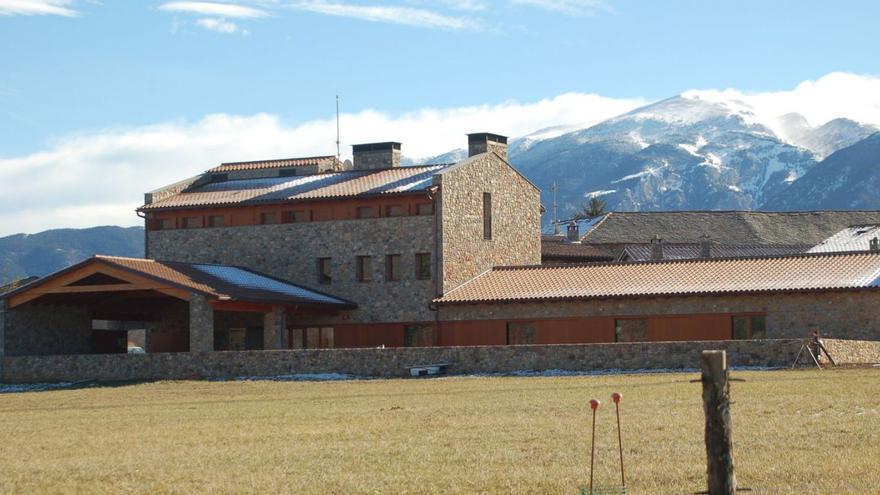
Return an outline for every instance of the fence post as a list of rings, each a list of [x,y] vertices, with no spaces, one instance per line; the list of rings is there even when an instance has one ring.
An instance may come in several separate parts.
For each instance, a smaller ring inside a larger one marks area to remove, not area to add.
[[[736,491],[736,481],[732,448],[732,428],[730,414],[730,405],[728,371],[725,351],[717,350],[707,350],[701,352],[702,384],[702,395],[705,417],[705,439],[707,455],[707,478],[709,495],[734,495]]]

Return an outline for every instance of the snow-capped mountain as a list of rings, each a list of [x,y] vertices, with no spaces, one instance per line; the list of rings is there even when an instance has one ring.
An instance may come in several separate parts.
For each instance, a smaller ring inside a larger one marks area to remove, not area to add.
[[[841,118],[834,119],[818,127],[814,127],[809,124],[805,117],[795,112],[781,116],[778,121],[777,133],[783,140],[800,147],[813,151],[818,159],[823,159],[836,151],[849,146],[863,139],[880,130],[876,127],[860,123],[849,119]]]

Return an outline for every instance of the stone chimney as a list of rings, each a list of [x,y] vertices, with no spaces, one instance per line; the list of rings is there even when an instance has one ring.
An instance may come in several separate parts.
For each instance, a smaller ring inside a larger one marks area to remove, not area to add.
[[[876,237],[873,237],[873,238],[869,240],[869,251],[874,252],[880,252],[880,238]]]
[[[580,240],[579,227],[578,223],[573,219],[568,225],[567,230],[567,241],[572,242],[579,242]]]
[[[663,246],[663,242],[661,238],[656,234],[651,240],[651,260],[660,260],[664,259]]]
[[[400,166],[401,158],[401,143],[397,142],[385,142],[381,143],[373,143],[353,145],[353,170],[372,170],[392,168]]]
[[[711,249],[711,244],[712,246],[711,238],[705,234],[700,237],[700,258],[712,258]]]
[[[468,157],[487,152],[494,152],[506,161],[508,159],[507,148],[508,137],[490,133],[473,133],[468,135]]]

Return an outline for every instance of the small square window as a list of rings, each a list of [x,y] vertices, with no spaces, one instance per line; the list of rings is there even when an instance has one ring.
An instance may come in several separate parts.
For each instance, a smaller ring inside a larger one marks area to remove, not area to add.
[[[415,253],[415,274],[417,280],[431,280],[431,253]]]
[[[534,344],[536,332],[536,325],[532,322],[509,322],[507,325],[507,345],[525,345]]]
[[[328,257],[318,258],[317,262],[318,270],[318,282],[321,284],[328,284],[332,282],[331,261],[332,259]]]
[[[374,218],[376,214],[375,208],[370,206],[365,206],[363,207],[357,207],[356,211],[356,215],[358,219]]]
[[[158,220],[156,224],[158,230],[173,230],[175,226],[174,219],[164,218]]]
[[[425,216],[426,215],[433,215],[434,211],[433,203],[421,203],[417,205],[417,215]]]
[[[182,227],[186,229],[198,228],[202,226],[202,221],[201,217],[193,216],[191,217],[184,217],[182,220]]]
[[[221,227],[225,226],[225,217],[222,215],[213,215],[208,217],[208,225],[211,227]]]
[[[264,225],[271,224],[278,224],[278,214],[275,212],[264,212],[260,214],[260,223]]]
[[[403,206],[399,205],[389,205],[385,207],[385,217],[396,217],[404,215],[404,210]]]
[[[357,256],[357,280],[360,282],[368,282],[372,280],[372,256]]]
[[[293,210],[283,212],[282,217],[282,221],[285,223],[293,223],[306,222],[310,221],[310,214],[309,210]]]
[[[398,254],[386,255],[386,261],[385,272],[387,281],[399,281],[401,278],[401,256]]]
[[[643,342],[648,341],[648,319],[620,319],[615,321],[615,342]]]

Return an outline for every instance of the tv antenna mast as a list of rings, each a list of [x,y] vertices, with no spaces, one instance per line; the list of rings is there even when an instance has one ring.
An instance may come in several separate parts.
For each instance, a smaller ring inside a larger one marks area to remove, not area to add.
[[[336,142],[337,153],[336,155],[338,161],[341,155],[340,152],[340,134],[339,111],[339,96],[337,92],[336,97]]]
[[[560,233],[559,224],[557,216],[557,194],[558,188],[555,180],[550,187],[553,197],[553,235],[559,235]]]

